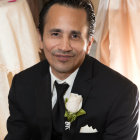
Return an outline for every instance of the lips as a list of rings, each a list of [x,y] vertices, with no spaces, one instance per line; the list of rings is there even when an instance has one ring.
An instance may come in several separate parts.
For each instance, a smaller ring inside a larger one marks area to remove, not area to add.
[[[73,56],[67,55],[55,55],[58,61],[65,62],[69,61],[72,57]]]

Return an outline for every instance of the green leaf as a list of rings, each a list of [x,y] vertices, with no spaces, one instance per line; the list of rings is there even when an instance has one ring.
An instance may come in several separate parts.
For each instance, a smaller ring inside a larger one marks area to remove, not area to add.
[[[80,109],[76,114],[77,117],[83,115],[87,113],[82,109]]]
[[[77,117],[76,114],[73,114],[71,120],[70,119],[71,124],[74,120],[76,120]]]
[[[67,110],[65,110],[65,114],[64,117],[67,117],[67,120],[72,123],[72,122],[76,120],[77,117],[83,115],[87,113],[82,109],[81,109],[76,113],[71,113]],[[68,99],[66,99],[65,101],[66,103]]]
[[[68,115],[67,118],[70,123],[72,119],[72,115]]]
[[[64,117],[68,117],[69,115],[68,111],[66,109]]]

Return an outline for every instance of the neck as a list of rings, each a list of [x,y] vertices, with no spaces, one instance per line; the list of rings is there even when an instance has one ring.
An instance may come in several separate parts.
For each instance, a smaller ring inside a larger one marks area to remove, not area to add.
[[[54,75],[55,76],[59,79],[62,80],[64,80],[72,74],[74,72],[70,72],[68,73],[69,72],[66,73],[62,72],[61,74],[59,71],[59,73],[52,70],[52,72]]]

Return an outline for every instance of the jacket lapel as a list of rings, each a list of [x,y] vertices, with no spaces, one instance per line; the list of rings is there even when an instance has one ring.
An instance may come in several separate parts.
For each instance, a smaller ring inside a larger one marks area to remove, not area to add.
[[[88,54],[85,58],[85,59],[79,70],[73,85],[72,92],[72,93],[76,93],[80,95],[82,95],[83,99],[83,106],[82,106],[83,108],[85,104],[88,96],[90,93],[90,91],[92,91],[94,81],[94,77],[93,72],[94,74],[93,67],[93,66],[91,62],[91,57],[88,56]]]
[[[41,76],[40,80],[37,82],[39,83],[38,88],[36,95],[36,111],[38,123],[42,137],[49,139],[49,137],[51,136],[52,122],[51,124],[52,120],[52,115],[51,117],[52,112],[51,95],[52,97],[51,90],[51,80],[49,70],[49,66],[48,64],[44,64],[42,67]]]
[[[93,87],[95,80],[94,82],[94,77],[93,73],[94,73],[93,69],[93,65],[92,65],[93,63],[91,63],[91,57],[87,56],[86,55],[85,59],[78,72],[75,80],[73,85],[72,92],[72,93],[76,93],[77,94],[82,95],[83,99],[83,101],[82,108],[84,109],[86,102],[88,98],[88,96],[93,89],[95,87]],[[70,131],[68,132],[72,134],[73,133],[77,131],[79,131],[76,126],[79,126],[77,125],[79,121],[79,120],[85,118],[85,115],[79,117],[74,121],[72,122]],[[93,62],[93,58],[92,61]]]

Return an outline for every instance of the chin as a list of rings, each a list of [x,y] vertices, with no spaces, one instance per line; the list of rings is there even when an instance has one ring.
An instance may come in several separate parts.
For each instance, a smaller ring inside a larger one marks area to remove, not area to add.
[[[55,70],[59,73],[70,73],[70,74],[75,70],[74,67],[66,67],[66,69],[63,65],[63,67],[55,67]]]

